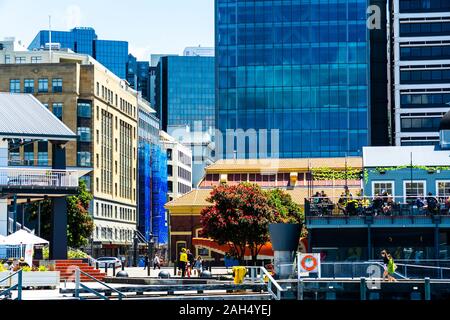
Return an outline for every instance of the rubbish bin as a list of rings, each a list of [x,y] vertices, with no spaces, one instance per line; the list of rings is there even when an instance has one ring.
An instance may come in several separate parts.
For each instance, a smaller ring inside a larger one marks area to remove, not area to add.
[[[247,270],[246,267],[240,266],[236,266],[232,268],[234,276],[234,283],[237,284],[242,284],[244,280],[245,275],[247,274]]]

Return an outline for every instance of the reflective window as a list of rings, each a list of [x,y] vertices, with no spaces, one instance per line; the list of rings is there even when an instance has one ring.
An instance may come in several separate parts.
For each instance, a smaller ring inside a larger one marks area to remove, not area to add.
[[[90,142],[91,140],[91,129],[88,127],[78,127],[77,132],[79,139],[79,141],[86,142]]]
[[[61,120],[62,120],[63,114],[63,104],[61,103],[53,103],[52,108],[53,106],[53,114],[58,118]]]
[[[24,92],[27,93],[34,93],[34,79],[25,79],[24,82]]]
[[[83,102],[79,102],[77,105],[77,116],[83,118],[91,118],[92,109],[91,107],[91,103]]]
[[[48,79],[38,79],[38,92],[41,93],[47,93],[48,91]]]
[[[63,89],[62,87],[63,85],[63,80],[58,78],[59,79],[52,79],[52,92],[55,93],[61,93]]]
[[[13,93],[20,93],[21,91],[20,80],[18,79],[11,79],[10,82],[10,92]]]
[[[91,153],[89,152],[77,152],[77,160],[78,166],[83,167],[91,167]]]

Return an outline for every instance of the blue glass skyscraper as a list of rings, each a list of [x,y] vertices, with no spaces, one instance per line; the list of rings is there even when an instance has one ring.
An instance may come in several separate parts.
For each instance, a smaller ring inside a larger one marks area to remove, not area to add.
[[[60,43],[61,48],[67,48],[77,53],[86,54],[90,55],[101,63],[120,78],[125,79],[126,77],[126,66],[128,59],[128,42],[124,41],[106,40],[99,40],[93,28],[75,28],[68,31],[51,31],[52,43]],[[29,46],[29,50],[44,48],[47,43],[49,43],[50,34],[48,30],[41,30],[36,36]]]
[[[370,145],[370,115],[371,110],[370,81],[370,31],[366,25],[366,12],[369,0],[284,0],[280,1],[242,0],[216,0],[216,126],[224,136],[227,129],[260,130],[279,129],[279,158],[352,156],[361,154],[362,146]],[[237,157],[255,158],[259,155],[249,152],[248,148]],[[226,150],[222,157],[229,158],[235,156],[235,150]],[[269,143],[268,155],[274,146]]]
[[[193,130],[196,121],[202,121],[202,132],[215,127],[215,84],[214,57],[192,56],[167,56],[161,58],[157,67],[156,80],[156,106],[162,125],[162,130],[167,131],[167,127],[174,126],[188,126]]]

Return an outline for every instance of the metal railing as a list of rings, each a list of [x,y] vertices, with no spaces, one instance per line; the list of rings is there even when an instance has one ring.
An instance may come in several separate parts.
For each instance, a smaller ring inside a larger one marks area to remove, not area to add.
[[[15,187],[13,186],[22,187],[34,187],[38,186],[45,187],[78,187],[78,181],[79,179],[77,171],[69,170],[38,169],[26,168],[4,168],[0,168],[0,186]]]
[[[318,196],[305,199],[305,215],[308,217],[325,217],[348,216],[411,216],[450,215],[450,202],[444,197],[430,197],[436,200],[432,205],[428,205],[434,200],[427,201],[427,196],[418,195],[420,196],[397,197],[391,196],[375,196],[371,197],[363,196],[350,196],[336,197]]]
[[[31,233],[34,233],[33,230],[31,230],[23,225],[16,221],[16,230],[18,230],[22,229],[27,231]],[[14,219],[10,217],[9,217],[8,221],[9,225],[8,227],[10,231],[14,230]]]
[[[104,295],[103,295],[97,291],[81,283],[81,274],[91,279],[95,282],[100,284],[105,287],[118,294],[118,299],[121,300],[127,296],[121,292],[101,281],[86,273],[79,269],[81,268],[76,268],[75,271],[75,291],[74,296],[80,300],[84,299],[80,296],[80,294],[82,290],[81,289],[85,290],[93,294],[103,300],[109,300],[108,296]]]
[[[249,277],[251,282],[265,283],[264,277],[267,277],[267,285],[268,291],[275,300],[281,300],[282,292],[287,291],[281,287],[278,283],[272,276],[264,267],[252,266],[245,267],[250,271]]]
[[[7,289],[3,291],[0,291],[0,297],[2,296],[7,297],[10,299],[12,296],[12,292],[13,290],[17,290],[17,295],[18,293],[16,300],[22,300],[22,286],[23,270],[21,269],[16,272],[12,274],[11,274],[5,278],[0,280],[0,285],[4,282],[8,280],[12,281],[13,277],[17,275],[17,282],[16,284],[11,286]]]
[[[24,245],[0,245],[0,259],[8,259],[10,258],[15,259],[19,259],[25,256],[25,252],[26,246]]]
[[[406,278],[411,279],[422,279],[427,278],[436,279],[450,279],[450,267],[443,267],[424,265],[407,264],[401,263],[396,263],[397,267],[397,272],[401,272]]]

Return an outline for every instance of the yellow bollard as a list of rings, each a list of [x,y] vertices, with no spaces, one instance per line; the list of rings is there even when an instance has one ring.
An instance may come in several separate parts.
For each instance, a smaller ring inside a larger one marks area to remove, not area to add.
[[[236,266],[232,268],[234,277],[234,283],[237,284],[242,284],[244,280],[245,275],[247,274],[247,270],[246,267],[240,266]]]

